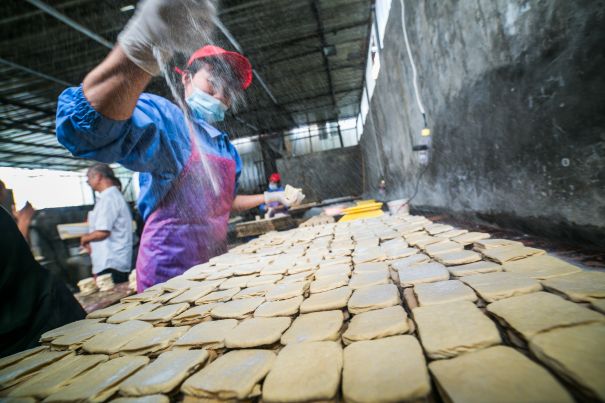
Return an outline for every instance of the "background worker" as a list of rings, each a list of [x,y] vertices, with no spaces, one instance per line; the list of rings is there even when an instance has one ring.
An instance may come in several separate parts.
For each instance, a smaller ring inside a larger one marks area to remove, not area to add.
[[[28,200],[18,212],[16,209],[13,194],[11,190],[6,188],[4,182],[0,180],[0,206],[2,207],[13,216],[21,233],[25,239],[29,241],[29,229],[35,210]]]
[[[89,168],[87,174],[87,182],[92,189],[98,193],[94,209],[89,213],[88,220],[90,232],[81,238],[81,245],[90,253],[92,264],[92,271],[95,276],[106,274],[111,274],[114,283],[127,282],[132,263],[133,235],[132,217],[128,206],[124,197],[116,185],[119,181],[115,176],[113,170],[107,164],[97,163]]]
[[[67,89],[59,97],[57,113],[57,137],[74,155],[106,162],[116,161],[130,169],[141,172],[138,207],[145,221],[136,264],[138,291],[181,274],[189,268],[226,251],[226,239],[230,210],[240,211],[257,207],[264,202],[288,203],[283,192],[236,196],[238,178],[241,171],[241,159],[226,134],[211,124],[221,121],[229,107],[242,97],[242,93],[252,82],[252,70],[249,60],[242,55],[213,46],[204,46],[192,52],[201,43],[207,42],[208,32],[199,32],[199,27],[210,29],[215,12],[213,2],[189,0],[148,0],[142,2],[118,39],[118,43],[103,62],[88,74],[80,87]],[[160,54],[168,60],[177,50],[191,55],[186,67],[181,73],[182,100],[186,104],[185,112],[168,100],[158,96],[142,93],[153,76],[159,74],[161,68],[154,56]]]

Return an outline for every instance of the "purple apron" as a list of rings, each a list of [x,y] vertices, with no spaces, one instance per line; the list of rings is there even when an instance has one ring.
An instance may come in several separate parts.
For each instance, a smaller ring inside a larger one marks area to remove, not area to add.
[[[146,221],[141,239],[136,266],[138,292],[181,274],[192,266],[206,262],[211,258],[225,252],[229,216],[234,196],[236,165],[233,160],[209,154],[204,155],[208,169],[215,174],[219,183],[220,194],[215,195],[210,180],[205,172],[198,148],[194,146],[192,154],[180,175],[170,190]]]

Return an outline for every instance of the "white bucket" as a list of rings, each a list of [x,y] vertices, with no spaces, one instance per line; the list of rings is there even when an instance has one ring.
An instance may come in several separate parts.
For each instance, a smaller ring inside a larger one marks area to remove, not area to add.
[[[405,215],[409,214],[409,209],[408,200],[406,199],[399,199],[388,202],[387,203],[388,208],[391,215]]]

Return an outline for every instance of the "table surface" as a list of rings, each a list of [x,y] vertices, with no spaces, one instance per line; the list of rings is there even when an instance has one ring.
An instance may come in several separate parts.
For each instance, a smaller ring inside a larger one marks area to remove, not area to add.
[[[125,297],[136,293],[128,287],[129,283],[127,282],[116,284],[112,290],[95,292],[95,293],[83,296],[79,293],[74,294],[75,297],[87,313],[112,305]]]

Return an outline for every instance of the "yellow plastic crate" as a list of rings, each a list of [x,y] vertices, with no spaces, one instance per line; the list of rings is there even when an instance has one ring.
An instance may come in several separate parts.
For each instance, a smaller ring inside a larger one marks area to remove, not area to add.
[[[383,215],[384,213],[383,211],[379,209],[380,210],[375,210],[364,212],[352,214],[347,214],[342,217],[339,221],[340,222],[345,222],[357,220],[361,219],[378,217]]]
[[[344,216],[338,222],[344,222],[356,220],[366,218],[371,218],[380,216],[384,214],[381,209],[383,204],[372,199],[368,200],[357,201],[356,206],[348,208],[343,210]]]

